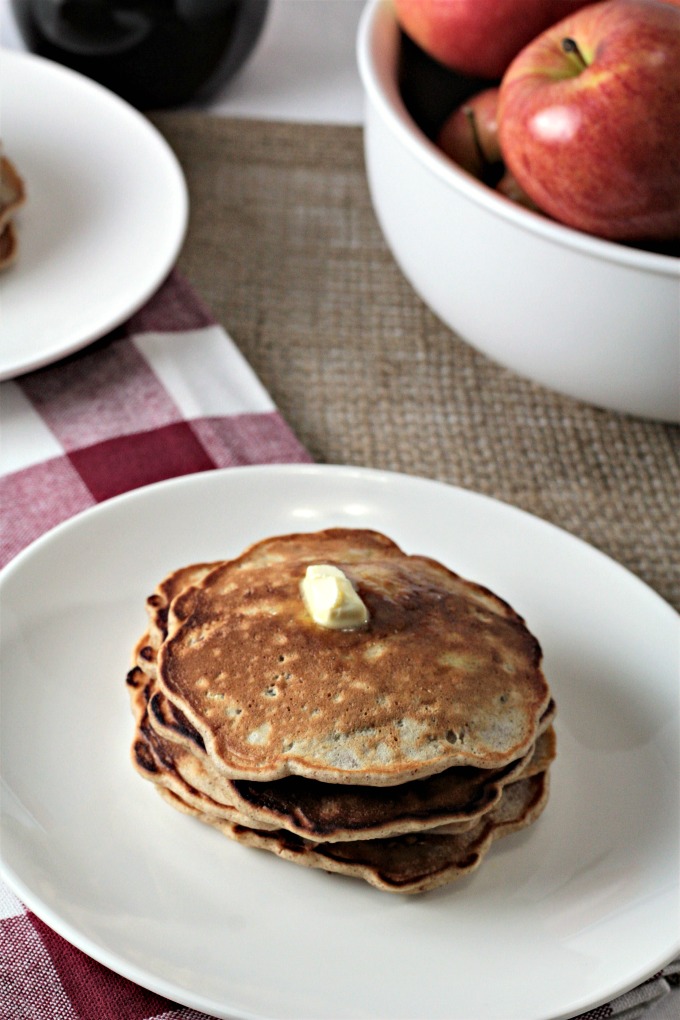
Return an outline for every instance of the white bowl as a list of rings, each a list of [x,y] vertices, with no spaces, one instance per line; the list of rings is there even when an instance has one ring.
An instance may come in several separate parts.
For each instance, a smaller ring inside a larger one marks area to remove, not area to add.
[[[680,259],[594,238],[520,207],[477,181],[444,156],[410,117],[398,88],[400,33],[389,0],[370,0],[361,17],[357,44],[358,62],[366,98],[364,141],[368,181],[376,215],[397,263],[421,299],[459,336],[497,362],[549,388],[600,407],[649,418],[680,422]]]

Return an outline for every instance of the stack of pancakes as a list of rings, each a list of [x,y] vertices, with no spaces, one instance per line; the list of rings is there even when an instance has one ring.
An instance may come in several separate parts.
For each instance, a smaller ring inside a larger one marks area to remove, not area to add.
[[[237,840],[306,866],[359,877],[384,890],[411,893],[433,888],[475,870],[495,839],[528,826],[541,814],[548,797],[548,771],[555,754],[554,703],[541,669],[541,647],[512,608],[483,587],[463,579],[430,558],[407,555],[380,532],[354,529],[332,529],[314,533],[270,538],[252,546],[236,559],[188,566],[172,572],[146,601],[150,627],[135,649],[135,663],[127,678],[136,724],[132,748],[133,764],[169,803]],[[332,630],[313,621],[299,587],[309,564],[330,564],[343,571],[369,611],[368,623],[349,630]]]

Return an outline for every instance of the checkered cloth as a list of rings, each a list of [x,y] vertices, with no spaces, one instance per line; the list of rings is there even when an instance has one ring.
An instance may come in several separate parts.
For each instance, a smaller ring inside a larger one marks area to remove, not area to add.
[[[305,461],[310,459],[278,413],[271,400],[235,346],[181,277],[173,273],[152,300],[120,329],[77,356],[2,385],[3,440],[1,466],[3,521],[0,566],[46,530],[96,503],[139,486],[188,473],[244,464]]]
[[[0,461],[0,493],[3,523],[0,556],[3,565],[39,535],[78,512],[119,493],[163,479],[207,469],[257,463],[304,462],[310,459],[233,343],[178,274],[173,272],[152,300],[120,329],[76,355],[0,387],[3,439]],[[0,1020],[201,1020],[203,1015],[141,988],[110,971],[69,944],[29,910],[0,881]],[[635,1020],[652,1003],[665,995],[680,966],[672,967],[616,1001],[584,1014],[592,1020],[613,1016]]]

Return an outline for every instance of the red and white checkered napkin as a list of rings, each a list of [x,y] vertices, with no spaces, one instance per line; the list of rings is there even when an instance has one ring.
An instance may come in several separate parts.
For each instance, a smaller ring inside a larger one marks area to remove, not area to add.
[[[0,386],[3,440],[0,462],[1,521],[0,562],[3,566],[26,545],[56,524],[107,498],[145,484],[206,469],[255,463],[304,462],[310,459],[275,408],[272,401],[229,337],[200,303],[186,282],[174,272],[148,304],[110,337],[57,364]],[[65,941],[30,911],[0,881],[0,1020],[202,1020],[203,1015],[141,988],[101,966]],[[639,1008],[667,992],[668,981],[661,975],[614,1003],[587,1014],[594,1018],[622,1015],[633,1020]]]
[[[1,386],[3,430],[0,472],[3,512],[0,566],[50,527],[103,500],[142,485],[193,472],[245,464],[306,461],[310,459],[275,408],[273,402],[224,330],[219,326],[181,277],[174,272],[147,305],[111,336],[75,356]]]

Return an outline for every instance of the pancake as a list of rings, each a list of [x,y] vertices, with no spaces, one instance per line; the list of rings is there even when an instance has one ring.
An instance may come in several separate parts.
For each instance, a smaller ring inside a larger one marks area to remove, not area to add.
[[[7,268],[15,262],[18,254],[18,240],[16,230],[14,224],[10,221],[0,228],[0,270]]]
[[[167,628],[168,608],[173,599],[186,589],[201,582],[205,576],[221,563],[209,562],[188,565],[172,572],[163,579],[157,586],[153,594],[146,599],[146,608],[149,621],[147,644],[156,652],[167,635]],[[155,653],[153,657],[155,662]]]
[[[158,654],[158,686],[201,736],[213,766],[230,779],[262,782],[297,776],[339,784],[385,786],[434,775],[452,767],[503,768],[530,752],[551,697],[541,666],[541,648],[521,617],[501,598],[427,557],[407,555],[385,535],[360,529],[331,529],[315,533],[283,536],[259,542],[236,559],[222,563],[173,598],[168,608],[166,636]],[[365,627],[339,632],[313,623],[300,596],[300,582],[309,563],[332,563],[347,575],[368,608],[371,619]]]
[[[132,760],[137,771],[146,779],[152,782],[168,802],[178,809],[212,823],[218,820],[247,828],[277,832],[280,840],[283,829],[275,820],[266,821],[239,811],[239,804],[230,803],[220,792],[218,799],[196,789],[185,781],[176,767],[172,746],[149,727],[148,708],[150,680],[135,668],[128,675],[128,683],[132,690],[132,702],[137,724],[132,745]],[[518,774],[513,774],[503,788],[499,786],[493,802],[486,805],[484,811],[478,809],[478,803],[471,803],[468,817],[463,817],[467,812],[461,812],[457,821],[442,825],[436,817],[420,817],[421,827],[396,827],[391,836],[414,831],[427,831],[434,835],[450,835],[462,833],[479,826],[481,816],[497,807],[505,791],[504,787],[546,772],[554,756],[554,732],[551,727],[539,740],[540,745]],[[327,791],[346,793],[347,787],[332,787],[314,781],[294,778],[292,782],[309,786],[325,786]],[[316,838],[304,839],[306,844],[338,841],[316,834]],[[362,842],[377,837],[355,832],[351,837]],[[288,835],[301,835],[300,826],[285,826]],[[373,795],[387,792],[376,788],[368,788],[366,792]],[[270,789],[288,781],[282,780],[265,785]],[[462,795],[465,783],[461,779],[458,795]],[[419,781],[414,781],[409,787],[419,786]],[[394,796],[394,787],[386,790]],[[346,816],[352,817],[350,809]]]
[[[451,834],[430,831],[399,836],[389,839],[359,840],[351,842],[312,843],[283,830],[268,832],[213,818],[188,806],[168,791],[161,791],[162,795],[175,807],[216,828],[231,839],[251,847],[267,850],[289,861],[305,866],[362,879],[378,889],[398,893],[419,893],[430,890],[470,874],[477,869],[495,841],[520,830],[535,822],[546,806],[549,790],[549,773],[544,772],[509,786],[497,806],[466,832]]]
[[[364,787],[325,783],[300,777],[288,777],[270,782],[229,781],[229,790],[225,792],[223,784],[212,781],[209,773],[204,771],[197,781],[196,761],[185,755],[174,759],[175,768],[187,785],[219,800],[229,800],[254,827],[281,828],[314,842],[339,842],[381,838],[438,828],[450,832],[467,830],[498,804],[506,788],[520,779],[544,771],[554,756],[550,747],[555,745],[552,727],[539,741],[535,752],[500,770],[482,770],[465,767],[451,769],[432,777],[387,787]]]
[[[310,840],[330,842],[383,837],[431,828],[454,825],[458,831],[469,827],[498,803],[506,786],[518,780],[545,770],[555,757],[555,737],[552,725],[540,736],[532,752],[503,769],[484,770],[467,767],[451,769],[431,777],[388,787],[364,787],[325,783],[300,777],[292,777],[261,783],[228,780],[211,768],[209,760],[182,744],[160,737],[151,712],[136,737],[135,754],[139,756],[139,743],[149,739],[164,768],[173,778],[172,788],[182,796],[182,789],[206,797],[211,803],[228,804],[241,812],[251,826],[284,829]],[[158,782],[158,774],[148,777]]]
[[[280,827],[308,839],[318,841],[335,841],[382,837],[446,825],[449,832],[469,828],[499,801],[505,785],[545,770],[555,757],[554,706],[552,702],[540,721],[538,741],[528,754],[501,769],[453,768],[430,777],[387,787],[346,786],[293,776],[269,782],[229,780],[213,768],[200,735],[155,687],[154,682],[137,667],[127,679],[143,689],[143,702],[137,697],[136,717],[144,722],[136,736],[135,753],[138,757],[150,730],[155,730],[156,746],[155,759],[161,758],[165,770],[173,777],[169,787],[182,796],[182,789],[205,796],[210,803],[228,804],[242,813],[251,826]],[[158,783],[158,766],[149,778]],[[138,647],[146,644],[146,635]]]
[[[189,564],[168,574],[147,600],[148,632],[138,642],[127,681],[135,722],[132,753],[134,767],[170,805],[242,843],[313,868],[361,878],[381,890],[411,893],[433,888],[475,871],[495,840],[530,825],[544,809],[549,792],[549,770],[556,753],[554,702],[542,671],[540,645],[517,612],[492,592],[425,556],[408,555],[386,536],[362,529],[331,529],[317,533],[279,536],[256,543],[235,559]],[[325,627],[313,619],[300,585],[311,563],[340,568],[368,610],[368,620],[343,630]]]
[[[16,230],[12,219],[26,201],[26,191],[24,183],[12,162],[5,155],[0,155],[0,270],[9,267],[16,259],[18,252],[18,240]]]
[[[148,709],[149,689],[152,682],[138,670],[134,669],[128,674],[127,681],[131,694],[131,701],[136,724],[131,751],[132,762],[138,773],[158,787],[170,792],[188,807],[209,816],[236,823],[250,824],[250,818],[242,814],[235,805],[212,798],[187,784],[173,766],[173,745],[161,737],[149,726]],[[264,828],[276,828],[265,824]]]

